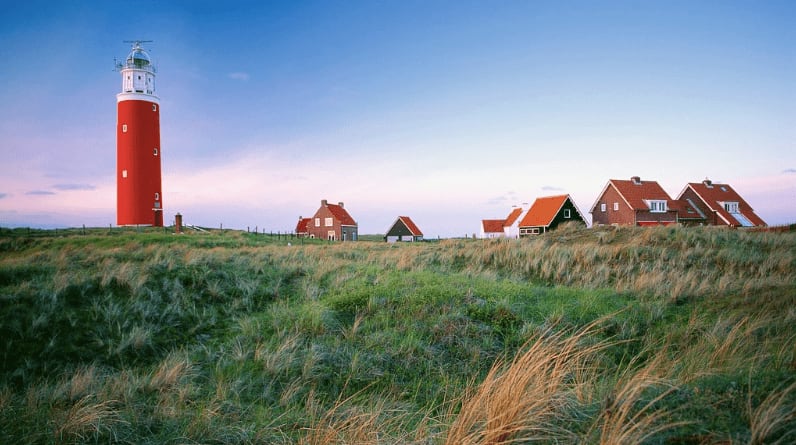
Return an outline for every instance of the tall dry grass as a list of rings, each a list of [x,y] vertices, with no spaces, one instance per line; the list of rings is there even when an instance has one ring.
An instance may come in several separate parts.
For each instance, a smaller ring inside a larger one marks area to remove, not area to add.
[[[751,436],[749,445],[756,445],[769,444],[774,445],[796,443],[796,382],[790,385],[772,392],[755,408],[750,398],[748,402]]]
[[[595,323],[575,333],[547,330],[542,332],[527,343],[509,363],[497,361],[484,379],[472,393],[463,400],[461,407],[447,431],[444,443],[452,445],[495,445],[539,441],[575,443],[578,434],[570,428],[577,415],[579,401],[584,397],[584,386],[596,379],[594,363],[599,352],[609,346],[608,342],[588,343],[588,338],[597,328]]]

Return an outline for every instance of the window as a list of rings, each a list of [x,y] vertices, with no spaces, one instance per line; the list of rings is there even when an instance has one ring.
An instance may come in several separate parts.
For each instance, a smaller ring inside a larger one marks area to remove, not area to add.
[[[315,218],[315,227],[320,227],[320,218]]]
[[[125,169],[123,170],[122,171],[122,178],[127,178],[128,174],[127,170]]]
[[[569,209],[564,209],[564,218],[568,219],[571,218],[571,210]]]
[[[154,148],[153,153],[154,156],[158,156],[158,149],[156,148]]]
[[[159,201],[159,193],[157,192],[155,192],[155,201]]]
[[[157,104],[153,104],[152,107],[152,111],[157,111]]]
[[[732,213],[739,213],[739,209],[738,202],[724,202],[724,207],[727,212]]]
[[[122,127],[122,132],[125,133],[127,132],[127,124],[123,124]]]
[[[650,200],[649,202],[648,200],[648,205],[651,212],[655,213],[659,213],[666,212],[667,210],[667,204],[665,200]]]
[[[326,227],[330,227],[333,226],[333,218],[329,217],[326,217],[325,220],[325,225]]]
[[[618,202],[614,202],[613,205],[613,209],[614,211],[618,211],[619,210],[619,206]]]
[[[154,207],[155,209],[159,209],[160,207],[160,202],[156,202],[158,201],[154,202]]]
[[[606,205],[605,203],[601,203],[600,206],[600,210],[601,212],[605,212],[606,210]]]

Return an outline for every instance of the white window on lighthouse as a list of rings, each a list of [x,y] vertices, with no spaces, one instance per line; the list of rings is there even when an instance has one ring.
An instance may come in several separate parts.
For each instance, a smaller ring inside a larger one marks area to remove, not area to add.
[[[158,156],[158,148],[154,148],[154,153],[153,151],[154,156]]]
[[[157,192],[155,192],[155,201],[159,201],[159,193]]]
[[[122,178],[127,178],[128,174],[127,170],[125,169],[123,170],[122,171]]]
[[[122,127],[122,132],[125,133],[127,132],[127,124],[123,124]]]

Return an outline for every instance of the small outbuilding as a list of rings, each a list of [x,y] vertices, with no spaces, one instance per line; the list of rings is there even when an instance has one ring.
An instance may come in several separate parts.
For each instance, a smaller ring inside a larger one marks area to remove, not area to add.
[[[295,229],[295,233],[297,237],[301,238],[302,237],[308,237],[309,235],[308,227],[312,219],[310,218],[304,218],[300,216],[297,225]]]
[[[391,243],[396,242],[409,242],[422,241],[423,237],[423,234],[414,222],[408,216],[399,216],[392,226],[387,232],[384,238],[386,242]]]
[[[537,198],[519,224],[519,233],[521,237],[541,234],[554,229],[560,224],[567,222],[575,222],[580,224],[587,225],[582,214],[575,204],[570,195],[558,195],[553,196]]]

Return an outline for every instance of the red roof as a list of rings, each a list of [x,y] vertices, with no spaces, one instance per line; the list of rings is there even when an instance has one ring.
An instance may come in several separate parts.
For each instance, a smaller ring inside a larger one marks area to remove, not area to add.
[[[308,233],[308,226],[311,220],[311,218],[300,218],[297,224],[295,231],[296,234]]]
[[[336,220],[340,221],[341,225],[353,226],[357,225],[354,219],[350,215],[342,206],[334,204],[326,204],[327,207],[333,215]]]
[[[522,213],[523,209],[519,207],[513,209],[504,222],[504,226],[510,226],[519,218]]]
[[[667,201],[667,208],[671,209],[676,206],[671,198],[656,181],[643,181],[636,177],[630,180],[623,180],[611,179],[606,187],[613,186],[628,205],[634,210],[649,210],[649,206],[644,200],[663,200]],[[596,205],[605,192],[605,190],[603,190],[591,210],[593,212]]]
[[[483,233],[504,233],[504,228],[503,230],[505,220],[501,219],[486,219],[482,221]]]
[[[747,221],[755,226],[766,226],[766,224],[760,217],[756,215],[751,207],[732,187],[727,184],[713,183],[707,180],[699,183],[690,183],[686,186],[691,188],[710,209],[716,213],[731,226],[748,226],[743,219],[747,219]],[[731,202],[738,203],[738,213],[730,213],[725,207],[724,202]]]
[[[568,199],[570,199],[569,195],[558,195],[554,196],[537,198],[519,225],[521,227],[536,227],[549,226]]]
[[[407,228],[413,236],[423,236],[422,232],[419,229],[415,224],[409,217],[405,216],[399,216],[399,218]]]

